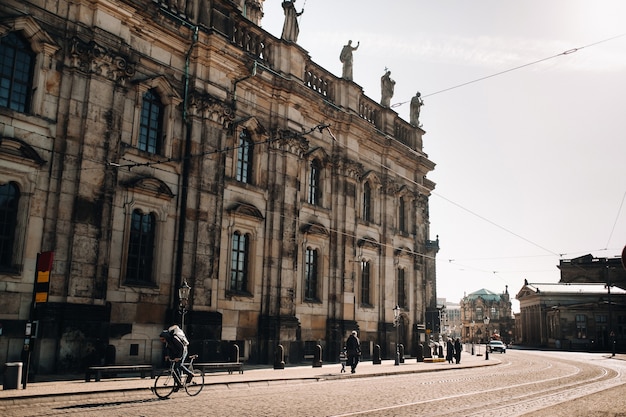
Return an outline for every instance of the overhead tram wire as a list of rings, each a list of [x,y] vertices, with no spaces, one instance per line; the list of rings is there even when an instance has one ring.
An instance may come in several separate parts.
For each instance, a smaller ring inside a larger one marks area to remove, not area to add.
[[[570,49],[554,55],[528,63],[502,71],[470,81],[421,96],[422,98],[426,98],[432,96],[459,88],[491,78],[511,72],[520,69],[553,59],[562,56],[568,55],[579,51],[583,49],[616,39],[621,37],[626,36],[626,32],[622,34],[618,35],[579,47]],[[398,107],[411,101],[409,100],[397,103],[396,103],[391,106],[393,108]]]
[[[615,220],[608,239],[606,244],[604,250],[607,250],[611,241],[614,232],[622,210],[625,198],[626,198],[626,191],[623,195]]]

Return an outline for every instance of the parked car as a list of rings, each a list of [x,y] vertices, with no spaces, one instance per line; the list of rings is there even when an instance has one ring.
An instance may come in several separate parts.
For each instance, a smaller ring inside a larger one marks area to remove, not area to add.
[[[491,340],[489,344],[489,352],[495,352],[506,353],[506,346],[502,341],[496,340]]]

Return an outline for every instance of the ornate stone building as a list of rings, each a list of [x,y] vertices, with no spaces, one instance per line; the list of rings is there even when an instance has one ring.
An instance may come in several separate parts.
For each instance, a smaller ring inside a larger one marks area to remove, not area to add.
[[[514,332],[514,321],[512,311],[512,305],[507,287],[503,293],[497,294],[486,289],[481,289],[463,297],[460,304],[461,315],[461,319],[463,327],[462,338],[465,343],[484,343],[490,339],[499,339],[507,343],[511,342]]]
[[[435,258],[439,240],[430,240],[428,200],[435,184],[426,178],[435,165],[422,150],[422,129],[411,125],[364,95],[360,86],[321,69],[297,43],[276,38],[260,28],[263,0],[212,1],[102,0],[83,1],[5,0],[0,5],[0,153],[0,355],[5,361],[18,360],[28,348],[34,373],[73,371],[90,363],[159,363],[162,350],[157,336],[163,327],[181,320],[178,288],[186,282],[192,287],[183,318],[192,349],[206,361],[227,359],[232,342],[240,346],[240,354],[250,361],[272,363],[277,345],[284,345],[286,361],[299,362],[318,344],[324,348],[324,360],[335,360],[348,332],[357,328],[365,350],[377,343],[389,358],[396,342],[393,307],[402,307],[399,336],[410,353],[419,337],[427,308],[436,308]],[[26,323],[33,321],[31,337],[25,336]]]

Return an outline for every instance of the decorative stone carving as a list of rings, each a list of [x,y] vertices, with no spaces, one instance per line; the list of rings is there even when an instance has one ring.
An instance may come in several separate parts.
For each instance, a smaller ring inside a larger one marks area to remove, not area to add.
[[[128,62],[126,58],[118,55],[114,55],[108,52],[108,50],[95,42],[86,43],[75,37],[72,40],[70,53],[72,58],[71,65],[79,69],[83,72],[100,75],[122,85],[135,74],[135,65]]]

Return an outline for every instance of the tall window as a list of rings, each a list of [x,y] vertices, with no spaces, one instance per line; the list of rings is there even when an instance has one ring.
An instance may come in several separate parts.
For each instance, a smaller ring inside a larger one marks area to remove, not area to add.
[[[321,172],[321,168],[320,164],[318,160],[314,160],[311,162],[310,169],[308,195],[308,203],[315,205],[319,205],[321,200],[321,186],[320,182]]]
[[[305,255],[305,292],[304,296],[305,300],[318,300],[317,288],[318,282],[318,251],[307,247]]]
[[[152,90],[148,90],[143,97],[138,144],[139,149],[155,154],[159,154],[161,152],[163,132],[163,121],[164,107],[157,93]]]
[[[243,130],[239,136],[239,139],[237,153],[237,157],[236,180],[242,182],[247,183],[251,183],[252,176],[253,160],[253,142],[251,139],[247,130]]]
[[[138,210],[134,210],[132,214],[131,221],[128,255],[126,275],[126,281],[133,283],[139,283],[144,284],[153,282],[152,274],[154,257],[155,233],[156,223],[154,213],[145,214]]]
[[[400,231],[403,232],[407,232],[406,215],[406,210],[404,197],[400,197],[399,199],[398,208],[398,222],[399,222],[398,226]]]
[[[0,269],[11,269],[13,266],[13,250],[15,239],[15,235],[17,219],[18,206],[20,195],[18,187],[13,183],[0,185]]]
[[[587,337],[587,319],[586,315],[576,315],[575,319],[576,321],[576,337],[579,339],[586,339]]]
[[[366,221],[371,221],[371,189],[370,184],[366,182],[364,185],[363,192],[363,219]]]
[[[33,72],[34,54],[28,43],[19,35],[14,32],[11,32],[0,39],[0,106],[9,108],[19,112],[26,112],[29,106],[32,76]]]
[[[398,271],[397,292],[398,290],[397,298],[397,302],[400,307],[406,308],[407,305],[406,300],[405,277],[405,270],[399,267]]]
[[[230,290],[236,292],[248,292],[248,272],[250,236],[249,234],[242,234],[238,231],[233,234],[232,240],[231,259],[231,269]]]
[[[369,261],[362,261],[361,263],[362,269],[361,274],[361,303],[367,305],[371,305],[370,287],[371,273],[371,266]]]
[[[482,307],[477,307],[475,311],[476,315],[476,320],[479,321],[483,321],[484,317],[483,315],[483,311]]]

